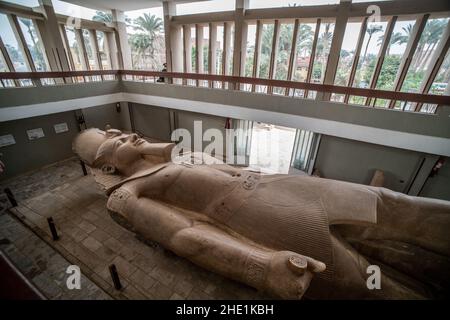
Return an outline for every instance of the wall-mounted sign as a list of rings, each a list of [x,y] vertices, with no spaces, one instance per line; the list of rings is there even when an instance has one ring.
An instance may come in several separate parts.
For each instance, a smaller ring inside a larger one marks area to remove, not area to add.
[[[58,123],[60,124],[55,124],[54,127],[55,133],[60,133],[67,132],[69,130],[68,127],[67,123]]]
[[[45,136],[42,128],[37,128],[35,129],[27,130],[27,133],[29,140],[33,140],[41,138]]]
[[[16,142],[13,135],[11,134],[6,134],[8,135],[4,135],[0,136],[0,147],[2,147],[15,144]]]

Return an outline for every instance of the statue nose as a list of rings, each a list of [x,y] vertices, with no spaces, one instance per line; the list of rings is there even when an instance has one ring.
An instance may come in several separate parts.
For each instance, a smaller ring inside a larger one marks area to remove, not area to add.
[[[130,141],[133,142],[137,140],[138,138],[136,134],[131,134],[129,138]]]

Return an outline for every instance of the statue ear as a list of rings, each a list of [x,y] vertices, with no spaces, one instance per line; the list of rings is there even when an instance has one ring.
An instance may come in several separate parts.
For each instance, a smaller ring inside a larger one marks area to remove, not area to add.
[[[116,170],[116,169],[113,165],[107,164],[105,164],[101,167],[102,173],[107,174],[114,174]]]
[[[308,263],[307,259],[303,256],[299,255],[293,255],[289,257],[287,262],[290,269],[295,273],[299,275],[303,275],[307,269]]]

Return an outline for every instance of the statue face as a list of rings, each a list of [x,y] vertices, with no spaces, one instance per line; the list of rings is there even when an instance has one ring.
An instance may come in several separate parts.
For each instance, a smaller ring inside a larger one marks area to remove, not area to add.
[[[111,137],[106,140],[99,149],[99,153],[98,156],[105,156],[105,161],[115,166],[120,172],[138,160],[142,159],[142,154],[141,150],[147,145],[150,144],[145,140],[140,138],[135,134],[122,134],[115,136]]]

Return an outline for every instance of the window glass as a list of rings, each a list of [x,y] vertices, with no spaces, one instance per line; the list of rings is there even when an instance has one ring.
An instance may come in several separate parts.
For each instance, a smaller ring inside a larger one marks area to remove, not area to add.
[[[354,60],[357,43],[362,24],[361,22],[351,22],[347,23],[341,49],[340,54],[337,70],[335,77],[334,84],[341,86],[347,86],[349,79],[352,66]],[[343,102],[345,95],[341,94],[334,94],[334,92],[331,96],[331,101],[336,101]]]
[[[429,66],[430,60],[441,38],[450,18],[440,18],[438,19],[430,19],[428,20],[422,33],[417,47],[410,64],[404,81],[401,88],[401,92],[410,92],[417,93],[424,79],[426,71]],[[415,108],[415,104],[407,102],[401,102],[397,101],[395,105],[396,110],[400,108],[409,111]]]
[[[247,39],[246,52],[245,74],[246,77],[252,77],[253,73],[254,61],[255,48],[256,38],[256,24],[249,24],[248,27]]]
[[[89,64],[90,70],[96,70],[98,69],[97,62],[96,63],[97,58],[94,53],[94,49],[93,46],[91,42],[91,34],[85,29],[83,29],[82,32],[84,43],[85,46]]]
[[[129,11],[125,12],[125,20],[127,24],[127,31],[132,57],[133,69],[144,70],[160,71],[163,69],[163,65],[166,61],[165,56],[165,43],[162,7],[155,7],[157,8]]]
[[[15,36],[8,19],[6,15],[0,13],[0,36],[3,41],[9,56],[13,64],[14,68],[16,72],[21,72],[30,71],[25,61],[23,52],[22,51]]]
[[[96,31],[97,40],[101,62],[102,68],[104,70],[110,70],[111,68],[110,61],[109,50],[107,47],[108,44],[106,38],[105,33],[101,31]]]
[[[310,63],[315,31],[316,27],[316,23],[312,23],[304,24],[300,23],[297,37],[296,52],[296,56],[294,60],[293,81],[304,82],[306,81]],[[303,96],[304,93],[303,90],[295,90],[294,96]]]
[[[223,71],[223,48],[224,26],[222,25],[218,25],[217,28],[217,35],[216,42],[217,40],[216,50],[215,55],[216,53],[216,67],[215,69],[217,74],[221,75]]]
[[[381,47],[382,41],[384,37],[387,25],[387,22],[369,22],[367,26],[357,67],[352,87],[365,88],[369,87],[371,78],[376,64],[378,53]],[[358,104],[365,104],[365,98],[358,96],[350,96],[349,103]]]
[[[262,29],[261,44],[261,48],[259,64],[259,74],[256,76],[259,78],[268,78],[269,76],[270,60],[272,51],[272,47],[274,28],[274,24],[263,24]],[[256,86],[256,92],[266,92],[267,86]]]
[[[387,48],[380,74],[377,81],[376,88],[383,90],[394,90],[394,82],[399,70],[398,70],[408,42],[410,38],[411,31],[413,30],[415,24],[415,20],[410,20],[406,21],[397,21],[394,27],[389,44]],[[374,99],[372,104],[378,107],[388,107],[390,100],[382,99]]]
[[[293,37],[294,23],[281,23],[279,35],[277,52],[275,68],[274,78],[278,80],[287,80],[288,71]],[[274,87],[273,93],[278,94],[284,94],[285,88]]]
[[[30,19],[19,17],[18,19],[20,27],[24,36],[26,43],[31,55],[34,64],[37,71],[49,71],[50,69],[48,65],[47,58],[43,49],[42,44],[36,32],[33,21]]]
[[[448,50],[447,54],[428,92],[432,94],[440,95],[449,94],[450,74],[450,50]],[[419,111],[429,113],[435,113],[437,106],[430,104],[424,104]]]
[[[310,83],[323,83],[323,79],[325,74],[327,63],[329,53],[333,36],[335,24],[334,23],[324,22],[326,23],[321,23],[315,56],[314,61],[311,79]],[[316,92],[310,91],[308,95],[309,98],[315,98]]]
[[[66,26],[65,29],[66,32],[69,45],[70,52],[72,56],[74,64],[75,70],[79,71],[83,70],[82,55],[81,49],[76,39],[75,33],[75,29],[71,27]]]

